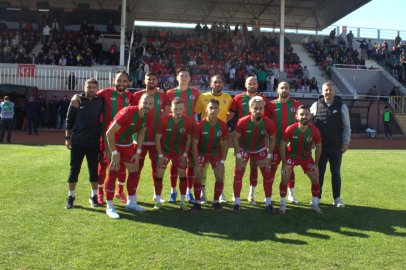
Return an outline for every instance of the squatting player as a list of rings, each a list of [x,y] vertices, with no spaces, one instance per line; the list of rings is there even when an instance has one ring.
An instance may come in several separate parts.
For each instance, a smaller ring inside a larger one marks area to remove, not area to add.
[[[102,135],[100,145],[100,161],[98,171],[98,203],[103,206],[103,189],[105,178],[105,173],[107,169],[107,153],[109,152],[105,136],[107,129],[110,125],[116,115],[120,110],[129,106],[134,106],[138,103],[135,102],[135,96],[125,88],[129,85],[129,79],[128,74],[124,71],[118,71],[113,79],[114,87],[103,89],[97,92],[97,96],[101,98],[104,102],[104,105],[102,117]],[[121,202],[126,203],[127,201],[123,191],[126,178],[126,170],[124,166],[122,166],[119,171],[118,176],[118,188],[115,196],[121,200]],[[79,95],[74,95],[71,101],[72,105],[76,108],[78,108],[81,101]]]
[[[271,156],[274,149],[276,137],[274,123],[268,118],[263,116],[266,104],[262,97],[253,97],[249,102],[249,106],[251,114],[240,119],[238,122],[233,135],[233,145],[235,150],[236,160],[236,164],[234,172],[234,193],[235,203],[233,209],[234,213],[240,213],[240,195],[242,187],[242,181],[244,174],[246,165],[249,159],[254,159],[260,168],[263,179],[263,183],[266,200],[265,202],[267,211],[272,214],[276,213],[271,203],[272,188],[273,180],[270,176],[271,166]],[[266,136],[269,136],[269,153],[268,155],[265,142]]]
[[[170,113],[171,103],[175,98],[180,98],[184,101],[185,105],[185,109],[184,114],[194,120],[194,111],[195,103],[199,95],[199,91],[195,88],[190,88],[189,85],[190,79],[191,79],[189,70],[185,68],[182,68],[177,71],[176,76],[179,84],[178,88],[171,89],[167,91],[166,95],[165,104],[165,114]],[[187,178],[187,195],[189,203],[194,203],[194,199],[192,194],[192,190],[194,178],[193,161],[193,157],[192,152],[188,153]],[[171,193],[170,198],[168,202],[175,203],[177,195],[176,189],[176,185],[178,174],[176,167],[171,163],[170,169]]]
[[[194,121],[189,117],[184,114],[185,106],[185,102],[179,98],[175,98],[171,103],[171,113],[161,118],[156,130],[155,141],[156,150],[158,154],[157,171],[154,179],[154,183],[156,195],[156,203],[153,210],[158,211],[161,207],[161,201],[162,181],[167,165],[170,161],[178,168],[180,181],[179,186],[181,195],[180,208],[182,210],[188,211],[190,208],[186,205],[185,200],[187,189],[186,170],[188,153],[190,152]]]
[[[207,104],[205,109],[208,116],[195,124],[193,135],[193,143],[192,143],[195,166],[195,178],[194,187],[195,203],[191,210],[193,213],[201,209],[201,204],[200,200],[202,183],[201,184],[202,172],[202,168],[204,168],[206,163],[210,163],[214,171],[216,182],[215,181],[213,207],[219,211],[224,211],[219,202],[219,198],[222,193],[224,185],[224,165],[228,152],[228,141],[229,135],[227,123],[218,118],[219,110],[219,101],[215,99],[210,99]],[[222,141],[222,146],[221,148],[220,141]]]
[[[291,172],[294,166],[301,166],[304,172],[309,178],[312,184],[311,188],[312,196],[312,202],[311,209],[316,212],[321,214],[322,210],[318,206],[318,198],[320,190],[318,165],[322,149],[321,142],[321,136],[319,130],[314,126],[309,123],[311,116],[309,106],[302,105],[297,108],[297,118],[298,122],[288,127],[282,135],[282,140],[280,144],[280,155],[282,163],[281,173],[282,175],[282,179],[280,185],[280,189],[281,205],[278,211],[282,214],[286,214],[286,201],[287,185],[289,181]],[[314,161],[311,155],[311,148],[314,141],[316,147],[315,154],[315,159]],[[285,155],[285,149],[288,143],[290,143],[287,151]]]
[[[139,161],[142,150],[142,145],[147,127],[154,120],[150,113],[154,105],[154,97],[148,94],[143,94],[140,101],[140,105],[136,106],[132,106],[122,109],[116,116],[110,126],[106,134],[108,146],[111,151],[107,153],[109,158],[109,170],[106,185],[106,199],[107,205],[106,214],[111,218],[120,218],[114,209],[113,200],[115,189],[115,181],[117,177],[118,170],[124,165],[129,172],[127,182],[127,201],[126,210],[146,211],[145,209],[138,206],[136,196],[139,178],[137,178],[139,167]],[[133,145],[132,136],[136,132],[138,133],[137,140],[137,148]]]
[[[246,116],[251,114],[249,106],[249,101],[254,97],[258,96],[262,98],[266,104],[264,108],[264,115],[267,116],[269,115],[268,100],[262,95],[257,93],[258,85],[258,81],[256,77],[252,76],[246,78],[245,85],[247,92],[239,94],[235,96],[231,107],[228,120],[230,120],[236,113],[238,116],[238,120]],[[256,188],[258,180],[258,166],[255,162],[255,159],[250,159],[250,166],[250,192],[248,196],[248,200],[250,205],[255,205],[256,203],[254,197],[255,188]]]
[[[269,104],[270,116],[266,116],[273,120],[276,128],[276,143],[274,151],[272,154],[271,175],[272,179],[274,179],[280,161],[279,148],[282,136],[287,127],[295,123],[296,119],[296,114],[297,108],[301,105],[299,101],[289,98],[290,88],[289,84],[286,82],[281,82],[278,86],[277,91],[279,95],[279,98],[270,102]],[[295,177],[294,172],[292,169],[290,180],[288,186],[289,195],[288,196],[288,200],[294,204],[298,204],[298,201],[294,198],[294,193]]]
[[[196,102],[195,108],[195,112],[201,115],[201,119],[207,118],[208,114],[206,109],[207,103],[210,99],[216,99],[219,103],[219,111],[217,117],[223,122],[227,123],[228,111],[229,113],[233,100],[233,99],[230,95],[226,93],[222,93],[222,89],[224,85],[221,75],[216,74],[211,77],[210,84],[212,91],[210,92],[200,94]],[[202,187],[201,198],[201,202],[202,204],[207,202],[205,187],[207,175],[207,171],[210,164],[206,163],[205,167],[203,169],[201,180]],[[220,196],[219,203],[226,202],[223,192]]]
[[[155,144],[155,134],[157,126],[165,105],[165,93],[157,91],[158,77],[155,71],[151,71],[146,73],[145,77],[146,89],[144,89],[135,93],[135,100],[137,104],[140,102],[141,97],[144,93],[148,93],[154,97],[154,107],[151,113],[153,120],[147,127],[144,140],[142,147],[142,152],[140,156],[140,160],[138,173],[137,178],[139,179],[144,165],[146,154],[149,153],[149,157],[151,162],[152,174],[152,178],[153,180],[156,173],[157,154]],[[133,140],[136,145],[137,139],[135,133],[133,136]],[[166,202],[162,199],[161,197],[161,202]],[[155,194],[154,199],[155,201]]]

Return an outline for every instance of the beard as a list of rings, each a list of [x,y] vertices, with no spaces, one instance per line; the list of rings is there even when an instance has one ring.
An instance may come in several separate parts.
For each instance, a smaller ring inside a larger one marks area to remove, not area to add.
[[[148,108],[144,108],[142,109],[144,114],[145,115],[149,114],[151,110]]]
[[[300,120],[300,122],[299,120],[300,124],[305,126],[309,124],[309,120],[305,118],[303,119]]]
[[[156,88],[156,85],[150,84],[148,86],[148,90],[152,90]]]
[[[262,115],[255,115],[255,119],[257,122],[261,121],[262,117]]]
[[[117,86],[116,85],[115,90],[121,93],[122,91],[123,93],[126,88],[125,86],[120,86],[120,88]]]
[[[222,89],[221,87],[219,90],[214,87],[215,88],[212,88],[213,93],[219,93],[223,90]]]
[[[281,93],[279,96],[282,98],[287,98],[289,95],[289,93]]]

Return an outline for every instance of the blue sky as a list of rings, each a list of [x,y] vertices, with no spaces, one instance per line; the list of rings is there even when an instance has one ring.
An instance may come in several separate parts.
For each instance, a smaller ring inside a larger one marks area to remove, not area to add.
[[[403,13],[406,9],[406,0],[372,0],[372,1],[353,12],[340,20],[332,24],[337,25],[371,28],[381,29],[400,30],[406,30],[406,26],[404,26],[404,17]]]

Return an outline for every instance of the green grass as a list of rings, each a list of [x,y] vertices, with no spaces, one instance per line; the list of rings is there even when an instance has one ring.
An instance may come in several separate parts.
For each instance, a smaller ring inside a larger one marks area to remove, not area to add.
[[[207,205],[198,213],[183,212],[176,206],[165,203],[162,212],[151,212],[153,190],[149,165],[145,166],[139,186],[138,202],[149,210],[142,213],[126,211],[123,204],[115,200],[115,206],[121,216],[121,220],[113,220],[106,217],[104,207],[93,209],[88,202],[90,191],[85,161],[76,191],[77,202],[73,210],[64,209],[68,187],[66,182],[69,169],[69,152],[64,146],[1,145],[0,172],[0,269],[83,269],[87,268],[98,269],[124,268],[141,269],[232,269],[236,268],[251,269],[279,268],[300,269],[344,268],[369,269],[404,269],[406,265],[404,258],[406,243],[406,213],[403,199],[405,191],[405,168],[406,152],[395,150],[349,150],[344,156],[342,168],[342,199],[347,206],[343,210],[332,206],[331,184],[326,180],[321,207],[324,212],[322,216],[310,211],[308,203],[311,199],[310,182],[301,172],[300,168],[295,169],[297,181],[295,193],[300,205],[288,205],[286,215],[270,215],[264,209],[263,203],[250,207],[245,199],[242,203],[242,211],[239,215],[231,213],[232,203],[226,204],[224,212],[217,212]],[[226,165],[225,193],[228,200],[232,199],[233,158],[230,152]],[[279,208],[279,177],[274,183],[273,204]],[[242,199],[249,193],[248,170],[244,179]],[[212,198],[214,177],[210,174],[208,181],[208,199]],[[164,197],[167,201],[170,190],[168,175],[164,180]],[[264,195],[261,183],[256,190],[256,202],[262,201]]]

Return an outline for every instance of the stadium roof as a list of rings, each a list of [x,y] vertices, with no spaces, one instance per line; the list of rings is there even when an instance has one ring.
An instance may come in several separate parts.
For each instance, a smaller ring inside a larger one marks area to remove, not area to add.
[[[234,24],[246,22],[248,26],[253,25],[253,20],[260,20],[261,27],[279,28],[280,14],[280,0],[127,0],[127,6],[128,16],[132,17],[136,20],[189,23],[204,22],[208,23],[217,22]],[[285,28],[303,30],[321,30],[332,24],[343,17],[371,1],[369,0],[285,0]],[[0,1],[0,5],[5,5],[2,3],[9,3],[13,6],[47,8],[84,8],[110,10],[117,10],[123,1],[119,0],[39,0],[44,2],[38,2],[31,0],[8,0],[6,1]]]

